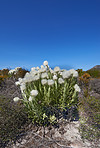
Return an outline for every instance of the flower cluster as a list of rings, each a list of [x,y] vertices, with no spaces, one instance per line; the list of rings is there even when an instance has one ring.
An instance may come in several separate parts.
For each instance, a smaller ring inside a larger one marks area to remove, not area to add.
[[[33,120],[37,122],[40,122],[40,119],[42,120],[45,119],[44,115],[47,116],[46,111],[50,106],[56,108],[64,109],[66,106],[69,107],[77,103],[77,93],[80,92],[80,89],[76,82],[76,80],[78,76],[78,72],[73,69],[69,70],[61,69],[58,67],[53,68],[55,69],[51,69],[48,64],[48,61],[44,61],[43,63],[44,64],[39,67],[32,67],[30,72],[27,72],[24,77],[25,78],[19,78],[17,82],[15,84],[20,86],[21,91],[23,96],[23,101],[25,105],[28,109],[28,112],[30,112],[29,116],[32,118],[34,118]],[[56,119],[55,114],[53,115],[49,115],[49,120],[55,121]],[[14,97],[14,101],[17,101],[21,99],[15,98]],[[42,117],[43,117],[42,119],[40,118]],[[37,114],[38,112],[38,116]]]

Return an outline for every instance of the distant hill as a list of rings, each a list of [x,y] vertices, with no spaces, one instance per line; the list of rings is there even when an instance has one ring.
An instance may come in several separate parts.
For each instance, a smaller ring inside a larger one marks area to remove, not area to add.
[[[86,71],[86,72],[90,74],[90,76],[92,76],[94,78],[100,78],[100,65],[97,65],[92,68]]]
[[[89,70],[100,70],[100,65],[97,65],[92,68]]]

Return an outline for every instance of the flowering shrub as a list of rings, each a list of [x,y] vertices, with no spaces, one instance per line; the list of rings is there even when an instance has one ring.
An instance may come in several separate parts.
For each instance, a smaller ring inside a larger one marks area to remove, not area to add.
[[[61,70],[59,67],[55,67],[53,71],[49,66],[47,61],[44,61],[43,66],[42,64],[40,69],[39,67],[34,68],[36,67],[31,68],[31,71],[26,73],[24,77],[25,78],[19,78],[17,82],[16,81],[16,85],[19,85],[22,93],[23,99],[19,99],[18,97],[14,98],[14,101],[22,100],[27,110],[29,117],[30,118],[31,118],[33,122],[40,124],[50,123],[53,124],[57,122],[58,118],[57,118],[60,114],[61,111],[66,110],[66,107],[69,108],[76,105],[78,100],[78,92],[80,92],[80,89],[76,82],[78,76],[78,72],[73,69],[69,70],[70,71],[65,70]]]
[[[84,73],[79,79],[80,79],[80,81],[86,84],[88,84],[91,77],[88,73]]]

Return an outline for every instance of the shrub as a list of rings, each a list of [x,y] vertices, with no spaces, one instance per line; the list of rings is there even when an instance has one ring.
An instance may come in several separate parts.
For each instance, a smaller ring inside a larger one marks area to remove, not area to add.
[[[30,71],[20,68],[14,76],[16,79],[21,78],[23,78],[27,72],[28,72]]]
[[[86,72],[81,69],[77,69],[77,71],[79,75],[80,78],[81,76]]]
[[[88,73],[84,73],[80,78],[79,76],[79,80],[86,85],[89,83],[91,77]]]
[[[17,67],[14,69],[10,70],[8,74],[9,74],[10,77],[13,77],[17,79],[19,78],[23,78],[27,72],[30,72],[27,70],[21,68],[21,67]]]
[[[0,70],[0,83],[2,80],[3,82],[5,78],[8,78],[8,74],[9,70],[7,69],[2,69],[4,70]]]
[[[0,75],[5,76],[3,75],[8,75],[9,69],[3,69],[1,70],[0,71]]]
[[[46,61],[44,61],[44,67],[42,64],[41,68],[37,67],[38,68],[32,67],[30,73],[26,73],[25,77],[23,79],[19,78],[19,81],[16,82],[16,85],[20,85],[20,87],[23,97],[23,99],[19,99],[18,97],[14,98],[14,101],[22,100],[23,103],[27,109],[27,110],[29,117],[30,118],[31,118],[33,123],[37,123],[41,125],[48,124],[55,124],[57,121],[59,116],[62,111],[66,110],[66,108],[70,108],[73,106],[77,105],[78,99],[78,92],[80,92],[80,89],[77,83],[78,72],[72,69],[68,71],[66,70],[60,70],[60,68],[59,67],[55,67],[53,71],[50,67],[49,69],[48,62]]]
[[[92,78],[100,78],[100,70],[94,69],[90,69],[92,70],[88,70],[87,73],[89,73]]]

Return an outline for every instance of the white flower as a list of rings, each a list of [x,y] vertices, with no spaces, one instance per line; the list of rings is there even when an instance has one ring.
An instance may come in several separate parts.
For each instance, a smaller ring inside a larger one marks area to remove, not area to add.
[[[39,67],[36,67],[37,70],[39,70]]]
[[[13,100],[15,101],[13,102],[16,102],[20,100],[20,98],[19,97],[15,97]]]
[[[62,76],[64,79],[67,78],[71,75],[70,71],[69,71],[66,70],[62,72]]]
[[[15,69],[13,69],[8,72],[10,74],[11,74],[15,72]]]
[[[73,77],[78,77],[78,72],[76,70],[73,75]]]
[[[33,78],[30,74],[30,76],[23,79],[23,81],[24,83],[29,82],[35,81],[34,80],[34,76]]]
[[[25,83],[22,83],[20,86],[21,91],[23,94],[23,92],[26,88]]]
[[[55,74],[53,77],[53,80],[57,80],[57,76]]]
[[[35,71],[31,71],[30,74],[33,76],[39,73],[38,72],[37,70],[33,70]]]
[[[54,70],[54,72],[56,72],[60,71],[60,68],[59,67],[55,67]]]
[[[46,84],[47,83],[47,79],[42,79],[41,81],[42,85]]]
[[[33,67],[32,66],[31,71],[33,71],[37,68]]]
[[[22,84],[23,79],[22,78],[18,78],[20,84],[21,82]]]
[[[62,72],[60,70],[59,74],[62,76]]]
[[[28,71],[25,75],[25,77],[29,77],[30,73]]]
[[[16,66],[15,71],[19,71],[17,70],[21,69],[21,67],[17,67]]]
[[[48,61],[44,61],[43,64],[45,66],[49,65],[48,64]]]
[[[76,84],[75,83],[74,88],[76,92],[80,92],[81,91],[80,87]]]
[[[69,70],[69,71],[72,75],[73,73],[73,77],[78,77],[78,72],[76,70],[72,69]]]
[[[55,82],[51,79],[48,80],[48,85],[53,85],[54,83]]]
[[[30,95],[29,100],[30,101],[32,101],[32,97]]]
[[[32,90],[31,93],[32,96],[37,96],[38,95],[38,91],[36,90]]]
[[[47,78],[48,76],[48,74],[46,72],[41,74],[41,78]]]
[[[42,66],[41,64],[41,69],[44,68],[43,64]]]
[[[14,85],[20,85],[20,82],[18,81],[14,83],[16,84]]]
[[[40,76],[39,74],[34,76],[34,80],[39,80]]]
[[[23,83],[26,83],[30,81],[30,77],[24,77],[23,79]]]
[[[39,69],[39,72],[46,72],[46,67],[45,67],[41,69]]]
[[[59,84],[63,84],[64,82],[65,81],[61,78],[59,78],[58,81]]]

